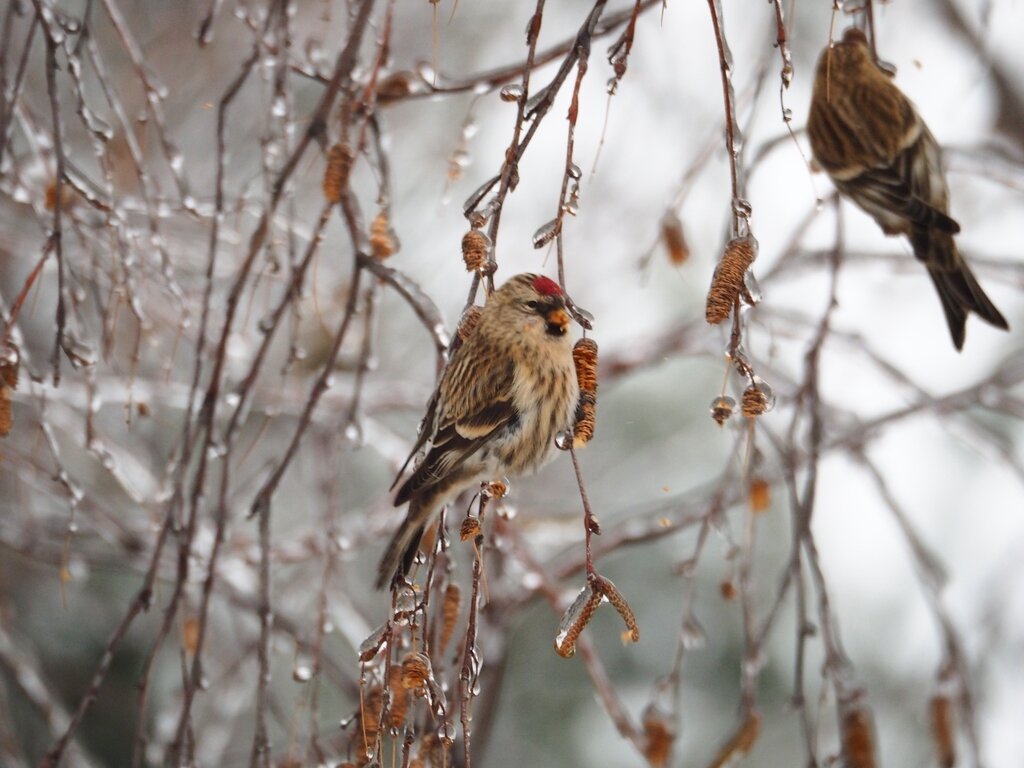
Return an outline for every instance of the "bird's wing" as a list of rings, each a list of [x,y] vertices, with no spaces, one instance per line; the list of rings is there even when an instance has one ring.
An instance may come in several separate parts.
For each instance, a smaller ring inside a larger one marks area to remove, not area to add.
[[[423,461],[396,493],[395,504],[400,505],[422,490],[449,476],[482,447],[500,429],[516,422],[520,416],[512,402],[512,386],[515,373],[515,364],[498,350],[489,350],[481,344],[468,343],[459,349],[443,375],[436,397],[436,423],[431,439],[431,447]]]
[[[894,165],[877,166],[848,181],[837,183],[841,190],[846,192],[871,213],[878,212],[896,216],[910,223],[914,227],[954,234],[960,231],[959,224],[946,213],[928,202],[924,196],[925,190],[916,189],[915,178],[910,167],[914,164],[914,158],[909,156],[915,151],[912,147],[899,156]],[[882,220],[883,228],[887,224]]]
[[[389,490],[393,490],[404,474],[413,457],[417,455],[427,442],[435,433],[436,408],[439,395],[439,387],[437,387],[432,394],[427,406],[426,413],[420,424],[417,439],[410,452],[397,474]]]
[[[875,218],[889,233],[911,229],[938,230],[952,235],[959,231],[959,224],[945,212],[928,201],[933,200],[932,183],[945,183],[940,179],[936,181],[924,166],[926,160],[922,155],[924,147],[914,145],[906,148],[892,164],[874,166],[854,178],[835,182],[840,189]],[[918,141],[928,141],[923,133]],[[907,223],[900,225],[901,220]]]

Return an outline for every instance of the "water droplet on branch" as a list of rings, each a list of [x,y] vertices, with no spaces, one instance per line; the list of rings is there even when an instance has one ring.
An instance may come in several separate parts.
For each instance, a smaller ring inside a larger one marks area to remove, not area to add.
[[[560,219],[553,219],[540,227],[535,231],[532,237],[532,242],[535,249],[542,248],[552,241],[557,235],[560,230]]]
[[[523,94],[523,87],[519,84],[510,84],[502,87],[499,93],[499,96],[502,101],[509,102],[515,102],[521,99]]]

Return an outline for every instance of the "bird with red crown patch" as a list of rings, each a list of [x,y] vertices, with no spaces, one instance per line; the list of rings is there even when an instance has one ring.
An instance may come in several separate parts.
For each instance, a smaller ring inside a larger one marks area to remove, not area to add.
[[[571,429],[579,398],[565,294],[559,284],[547,277],[528,273],[514,276],[490,295],[472,332],[454,352],[427,407],[420,435],[406,463],[426,447],[426,455],[399,487],[394,505],[409,504],[408,513],[389,543],[379,567],[377,588],[400,582],[412,568],[424,532],[445,504],[480,482],[535,472],[553,456],[555,434]],[[396,485],[404,474],[404,466],[396,481]]]

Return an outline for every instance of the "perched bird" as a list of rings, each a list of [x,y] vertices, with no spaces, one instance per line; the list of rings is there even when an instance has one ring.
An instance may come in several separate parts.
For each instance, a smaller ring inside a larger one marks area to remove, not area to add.
[[[490,295],[471,334],[456,348],[428,405],[417,442],[394,484],[398,483],[411,459],[430,441],[426,456],[399,488],[394,501],[396,506],[409,502],[408,513],[392,539],[380,563],[377,588],[395,584],[411,569],[423,532],[444,504],[481,481],[534,472],[551,458],[557,432],[571,430],[580,395],[572,354],[566,298],[559,285],[547,277],[520,273]]]
[[[887,235],[907,235],[917,259],[924,263],[937,290],[956,349],[963,347],[966,317],[971,311],[993,326],[1008,330],[1007,322],[982,289],[955,245],[953,237],[961,228],[949,215],[948,189],[942,167],[940,147],[910,101],[892,81],[891,76],[877,64],[863,31],[850,27],[839,42],[821,52],[817,67],[807,128],[814,159],[828,173],[839,192],[873,217]]]

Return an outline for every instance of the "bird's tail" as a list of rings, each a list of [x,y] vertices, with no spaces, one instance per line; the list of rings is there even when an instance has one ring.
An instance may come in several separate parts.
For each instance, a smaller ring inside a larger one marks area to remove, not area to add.
[[[381,589],[394,585],[411,570],[425,527],[429,520],[431,510],[423,505],[418,499],[412,499],[409,505],[408,513],[391,539],[379,564],[376,588]]]
[[[965,326],[968,313],[973,312],[986,322],[997,328],[1008,330],[1008,323],[984,291],[964,259],[957,251],[956,246],[951,237],[946,234],[927,238],[915,238],[915,255],[926,264],[929,274],[938,293],[954,344],[958,350],[962,349],[965,336]]]

